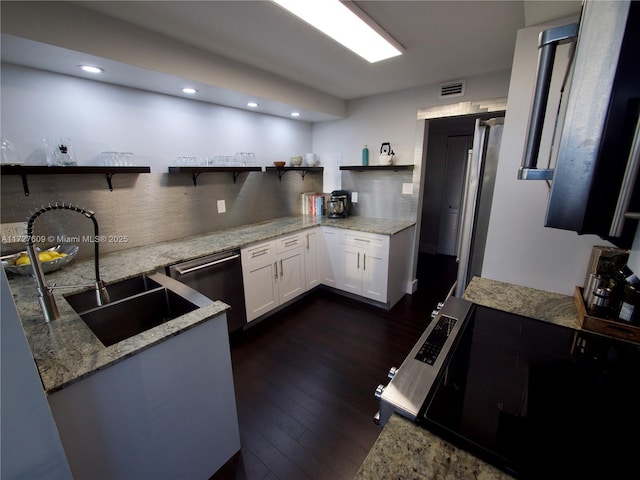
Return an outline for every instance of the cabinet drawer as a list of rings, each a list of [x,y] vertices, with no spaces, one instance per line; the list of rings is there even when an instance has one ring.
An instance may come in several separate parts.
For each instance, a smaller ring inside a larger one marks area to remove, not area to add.
[[[344,245],[362,248],[381,249],[388,252],[389,244],[389,237],[386,235],[381,235],[364,232],[357,232],[349,231],[344,234]]]
[[[306,246],[306,242],[304,233],[297,233],[297,234],[285,236],[277,239],[276,242],[276,253],[282,253],[288,251],[292,249],[301,247]]]
[[[269,262],[275,256],[276,250],[275,242],[271,241],[244,248],[241,251],[242,265],[249,265],[257,263]]]

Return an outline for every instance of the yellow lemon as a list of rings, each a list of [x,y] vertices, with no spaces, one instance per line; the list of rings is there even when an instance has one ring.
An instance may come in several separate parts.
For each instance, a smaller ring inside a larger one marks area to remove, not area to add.
[[[45,262],[53,260],[52,259],[52,258],[49,253],[50,252],[40,252],[38,255],[38,257],[41,262]]]
[[[55,259],[60,257],[61,256],[59,252],[55,251],[48,251],[45,253],[48,253],[51,258],[51,259]]]
[[[26,255],[20,255],[16,260],[15,264],[18,265],[28,265],[30,264],[30,260],[28,256]]]

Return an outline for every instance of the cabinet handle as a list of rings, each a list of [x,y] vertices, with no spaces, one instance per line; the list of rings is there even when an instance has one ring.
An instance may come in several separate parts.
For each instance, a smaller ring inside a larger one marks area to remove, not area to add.
[[[363,271],[366,271],[366,253],[364,253],[363,256]]]
[[[306,237],[306,247],[308,251],[309,249],[309,235],[307,232]]]
[[[622,235],[625,218],[638,218],[637,215],[628,211],[634,187],[640,166],[640,115],[636,125],[635,132],[622,184],[609,234],[614,237],[618,237]]]
[[[268,248],[264,248],[264,249],[258,251],[252,252],[252,258],[254,258],[265,254],[268,252]]]
[[[360,252],[358,252],[357,257],[357,269],[361,268],[360,267]]]
[[[274,262],[275,279],[279,278],[278,277],[278,273],[277,262],[278,261]]]
[[[290,240],[289,241],[285,241],[284,246],[287,247],[295,244],[298,243],[298,238]]]
[[[368,239],[366,239],[354,237],[354,240],[359,242],[370,243],[370,240]]]
[[[282,278],[284,274],[283,269],[283,261],[284,260],[280,259],[280,275]]]

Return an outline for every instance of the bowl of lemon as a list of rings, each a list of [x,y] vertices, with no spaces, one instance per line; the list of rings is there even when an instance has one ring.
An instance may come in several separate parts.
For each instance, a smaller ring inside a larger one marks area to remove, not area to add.
[[[41,266],[44,273],[52,272],[62,268],[71,262],[76,255],[79,249],[78,245],[59,245],[43,250],[36,249]],[[30,259],[26,251],[22,251],[17,253],[3,258],[1,263],[7,272],[23,275],[31,275],[33,272]]]

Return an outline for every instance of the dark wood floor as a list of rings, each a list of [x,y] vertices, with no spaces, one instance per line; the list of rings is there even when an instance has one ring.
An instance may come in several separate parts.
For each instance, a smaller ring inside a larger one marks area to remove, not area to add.
[[[373,393],[379,383],[387,383],[386,373],[390,367],[399,365],[426,327],[437,302],[442,300],[455,280],[455,257],[420,256],[418,273],[419,287],[415,295],[407,295],[391,310],[387,311],[323,290],[316,291],[232,339],[231,350],[242,450],[210,480],[245,479],[293,480],[312,479],[352,479],[381,431],[371,420],[379,407]]]

